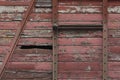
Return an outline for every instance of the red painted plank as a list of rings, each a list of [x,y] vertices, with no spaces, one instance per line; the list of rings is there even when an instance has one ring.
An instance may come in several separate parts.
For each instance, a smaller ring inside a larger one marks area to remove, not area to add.
[[[109,42],[108,40],[109,45],[114,45],[115,46],[120,45],[120,38],[109,38]]]
[[[74,21],[72,22],[77,21],[82,21],[80,22],[88,21],[86,22],[92,21],[96,21],[94,22],[99,21],[103,20],[102,19],[102,18],[101,14],[59,14],[59,21]],[[72,17],[71,18],[71,16],[72,16]]]
[[[89,22],[90,21],[94,21],[94,22],[103,20],[102,19],[102,15],[100,14],[59,14],[59,21],[74,21],[72,22],[77,21],[83,21],[81,22],[88,21]],[[51,21],[52,18],[50,17],[52,17],[51,14],[41,14],[35,13],[37,14],[31,14],[31,15],[29,19],[31,21],[46,21],[44,22],[48,21]],[[1,14],[2,17],[0,17],[0,21],[4,21],[19,20],[20,19],[21,21],[22,17],[22,14],[17,14],[17,16],[13,14]]]
[[[41,63],[37,62],[10,62],[7,67],[8,69],[13,70],[18,70],[31,71],[32,70],[38,72],[36,71],[40,72],[44,72],[51,71],[52,67],[52,62],[39,62]]]
[[[79,22],[77,21],[82,22],[101,22],[102,20],[102,15],[100,14],[59,14],[58,17],[59,17],[59,21],[63,21],[61,22],[65,21],[69,22],[70,21],[75,22],[75,21]],[[51,14],[43,14],[35,13],[37,14],[33,13],[33,15],[32,13],[29,19],[31,21],[45,21],[46,22],[51,21],[52,18],[50,17],[52,17]],[[6,13],[0,15],[3,17],[0,17],[0,21],[6,21],[17,20],[21,20],[22,18],[22,14],[16,14],[18,15],[12,14],[4,14]],[[108,20],[111,21],[120,21],[120,14],[109,14],[108,16]]]
[[[59,37],[72,37],[76,38],[74,37],[85,38],[94,38],[92,37],[97,38],[102,38],[102,31],[100,30],[70,30],[64,31],[66,30],[61,30],[59,34]]]
[[[59,38],[58,40],[58,44],[61,45],[68,45],[66,46],[71,45],[75,45],[73,46],[77,45],[81,45],[85,46],[92,45],[102,45],[102,38]]]
[[[21,38],[19,44],[17,45],[52,45],[52,39],[50,38]],[[10,46],[10,45],[12,42],[13,38],[0,38],[0,45],[3,46]]]
[[[86,22],[74,22],[70,21],[68,22],[59,22],[59,24],[64,25],[69,25],[67,24],[72,25],[77,25],[75,24],[82,25],[101,25],[103,23],[99,22],[90,22],[92,21]]]
[[[109,14],[108,17],[108,21],[120,21],[120,14]]]
[[[94,71],[101,71],[102,70],[102,66],[101,63],[93,62],[68,62],[64,63],[66,62],[62,63],[63,62],[59,63],[58,70],[59,68],[59,72],[66,72],[64,71],[68,72],[66,71],[71,72],[84,71],[89,71],[87,72]],[[79,66],[79,67],[78,68],[78,66]]]
[[[109,76],[112,80],[112,77],[114,79],[118,79],[119,80],[120,78],[120,71],[109,71]]]
[[[97,53],[93,52],[95,53],[84,53],[78,54],[80,53],[77,54],[72,53],[74,54],[71,53],[67,54],[59,54],[59,61],[72,62],[98,62],[102,61],[102,53]]]
[[[52,35],[52,30],[24,30],[23,35],[22,33],[22,37],[28,37],[26,38],[30,37],[28,38],[32,37],[30,38],[43,37],[51,37]],[[2,38],[9,37],[14,37],[16,31],[14,30],[0,30],[0,37],[4,37]]]
[[[36,80],[36,78],[39,78],[37,80],[40,79],[45,80],[51,80],[52,78],[52,73],[48,72],[25,72],[23,71],[19,72],[15,72],[11,71],[10,73],[10,71],[6,74],[6,78],[9,79],[13,79],[11,80],[15,79],[19,80],[20,78],[20,80],[29,79],[34,80],[35,79]]]
[[[119,21],[114,22],[116,21],[111,21],[113,22],[108,22],[108,25],[109,29],[120,29],[120,26],[118,25],[120,25]]]
[[[118,53],[119,55],[120,51],[120,46],[109,46],[109,48],[108,48],[111,54],[112,53],[115,54],[113,53]]]
[[[119,29],[117,30],[109,30],[109,37],[118,38],[120,38],[120,30]]]
[[[108,65],[108,70],[111,71],[120,71],[120,62],[109,62]]]
[[[109,53],[109,61],[115,61],[113,62],[117,61],[116,62],[120,61],[120,53],[119,55],[120,51],[120,46],[110,46],[108,47]]]
[[[102,53],[102,46],[59,46],[59,53]]]
[[[26,29],[51,29],[52,27],[52,26],[51,22],[28,22],[25,28]],[[5,29],[3,30],[8,29],[18,29],[18,27],[19,29],[18,24],[20,24],[20,22],[14,22],[16,21],[12,22],[0,22],[0,29]]]
[[[24,49],[22,50],[21,48],[20,50],[16,50],[15,53],[14,55],[13,53],[13,56],[10,61],[15,62],[49,62],[47,61],[51,62],[52,60],[52,50],[40,49]]]
[[[67,78],[72,79],[70,78],[74,79],[85,78],[101,78],[102,74],[102,72],[100,71],[85,71],[87,72],[83,71],[80,72],[76,71],[78,72],[60,72],[58,76],[58,78]]]

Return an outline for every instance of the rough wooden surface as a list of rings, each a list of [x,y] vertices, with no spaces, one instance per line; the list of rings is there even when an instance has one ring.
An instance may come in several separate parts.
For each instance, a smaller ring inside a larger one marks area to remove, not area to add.
[[[9,63],[6,71],[6,75],[4,75],[4,80],[52,80],[52,34],[53,34],[51,21],[52,13],[51,4],[51,0],[39,0],[36,5],[36,8],[35,8],[30,16],[29,20],[23,33],[21,36],[21,39]],[[58,39],[58,80],[102,80],[102,39],[103,35],[102,30],[59,30]],[[58,15],[59,20],[59,24],[63,25],[65,24],[69,24],[73,25],[76,24],[91,25],[102,24],[102,4],[101,0],[59,0],[58,10],[59,16]],[[17,29],[19,29],[18,24],[19,26],[20,22],[23,18],[22,16],[23,16],[26,10],[30,0],[0,0],[0,65],[2,65],[2,61],[3,61],[6,54],[9,50],[10,46],[15,35]],[[109,1],[108,12],[109,12],[108,17],[109,38],[108,47],[109,54],[108,58],[109,80],[120,80],[120,25],[120,1],[118,0],[111,0]],[[35,46],[33,47],[25,48],[29,46]],[[10,5],[4,3],[8,2]],[[25,49],[21,48],[22,45]]]

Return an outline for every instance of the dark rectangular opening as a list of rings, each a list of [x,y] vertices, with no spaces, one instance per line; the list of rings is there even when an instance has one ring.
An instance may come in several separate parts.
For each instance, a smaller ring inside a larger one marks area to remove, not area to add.
[[[24,49],[48,49],[52,50],[52,46],[48,45],[49,46],[43,46],[31,45],[24,45],[19,48]]]
[[[92,24],[88,25],[81,25],[77,24],[79,25],[60,25],[56,28],[61,29],[89,29],[102,30],[103,29],[103,25],[101,24],[96,24],[90,25]]]

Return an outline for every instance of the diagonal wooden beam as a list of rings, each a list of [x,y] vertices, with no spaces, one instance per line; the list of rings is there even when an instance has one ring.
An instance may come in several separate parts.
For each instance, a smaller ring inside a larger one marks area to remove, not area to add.
[[[24,29],[30,14],[31,13],[34,6],[34,1],[36,0],[32,0],[31,3],[30,3],[26,13],[23,20],[22,21],[19,25],[20,27],[17,32],[14,39],[12,44],[11,45],[9,53],[7,53],[7,54],[4,61],[3,62],[3,63],[0,70],[0,80],[1,80],[2,77],[5,70],[5,68],[7,64],[8,61],[9,63],[9,60],[13,54],[15,50],[21,36],[21,32],[22,33]]]

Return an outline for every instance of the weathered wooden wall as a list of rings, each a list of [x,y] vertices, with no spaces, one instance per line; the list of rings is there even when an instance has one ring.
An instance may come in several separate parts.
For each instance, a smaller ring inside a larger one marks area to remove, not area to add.
[[[21,39],[15,52],[9,63],[7,68],[6,73],[4,76],[4,80],[52,80],[52,33],[53,35],[51,19],[52,19],[52,13],[51,4],[50,0],[44,0],[43,2],[37,3],[36,7],[31,15],[29,20],[23,33]],[[58,40],[59,52],[58,76],[59,80],[102,80],[102,36],[103,38],[102,30],[91,30],[87,29],[89,30],[59,30]],[[59,24],[102,24],[102,0],[59,0]],[[7,51],[8,51],[14,37],[16,30],[19,29],[18,25],[19,25],[27,8],[27,5],[30,0],[0,0],[0,57],[1,65],[5,55]],[[108,15],[109,38],[109,49],[108,47],[109,55],[108,62],[109,76],[109,80],[120,80],[120,25],[120,1],[118,0],[109,0]],[[30,48],[22,49],[21,46],[31,46],[29,45],[36,46],[36,48]],[[4,4],[6,1],[11,4],[11,5]],[[13,3],[17,3],[17,5],[12,6],[12,4]]]

